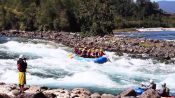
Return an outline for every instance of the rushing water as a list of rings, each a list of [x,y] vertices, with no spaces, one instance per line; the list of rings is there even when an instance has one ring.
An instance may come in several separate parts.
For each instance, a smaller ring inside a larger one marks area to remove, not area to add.
[[[123,56],[118,56],[111,52],[105,52],[110,56],[111,61],[104,64],[96,64],[92,62],[86,62],[78,61],[73,59],[69,59],[67,56],[73,49],[66,47],[62,45],[47,41],[39,40],[32,40],[12,38],[0,38],[0,81],[7,83],[18,83],[16,63],[17,58],[20,54],[24,54],[28,58],[27,63],[28,61],[27,78],[27,85],[35,85],[48,86],[54,88],[60,87],[65,88],[84,87],[96,92],[96,91],[101,92],[116,94],[127,88],[132,87],[137,87],[142,82],[148,83],[149,79],[154,79],[157,84],[159,89],[162,83],[166,82],[168,86],[173,93],[175,90],[175,66],[172,64],[166,64],[160,63],[151,59],[144,60],[138,59],[134,59],[127,56],[127,54]]]
[[[152,31],[148,32],[143,32],[129,33],[124,32],[120,33],[116,33],[116,35],[127,37],[138,38],[154,39],[165,40],[174,40],[175,38],[175,31],[155,31],[151,32]]]

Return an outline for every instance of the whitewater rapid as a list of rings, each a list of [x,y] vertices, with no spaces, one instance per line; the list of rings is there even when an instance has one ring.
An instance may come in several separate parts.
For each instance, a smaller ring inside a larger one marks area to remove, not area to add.
[[[96,64],[92,62],[84,62],[71,59],[67,57],[72,51],[72,49],[63,45],[52,42],[41,40],[32,40],[13,38],[0,38],[0,81],[7,83],[18,83],[18,72],[16,66],[16,61],[19,55],[21,54],[25,55],[28,59],[27,80],[27,85],[33,85],[48,86],[54,88],[60,87],[65,88],[84,87],[92,90],[93,91],[105,92],[114,94],[130,87],[138,87],[142,81],[147,84],[149,79],[153,79],[157,84],[158,88],[160,88],[161,84],[165,82],[172,92],[175,92],[175,64],[166,64],[150,59],[142,60],[144,59],[135,59],[130,57],[126,54],[122,56],[115,55],[115,53],[111,52],[106,52],[109,56],[111,61],[104,64]]]

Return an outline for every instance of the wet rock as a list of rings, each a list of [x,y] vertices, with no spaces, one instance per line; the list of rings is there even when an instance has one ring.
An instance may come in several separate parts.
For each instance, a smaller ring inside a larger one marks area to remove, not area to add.
[[[157,91],[156,91],[152,89],[150,89],[146,90],[142,95],[141,94],[139,98],[160,98],[160,96]]]
[[[71,93],[78,94],[83,94],[90,95],[92,93],[88,90],[83,88],[76,88],[72,90]]]
[[[91,95],[91,98],[101,98],[101,95],[99,93],[95,93]]]
[[[92,93],[88,90],[83,88],[76,88],[72,90],[70,94],[70,98],[80,97],[81,98],[89,98],[91,94]]]
[[[122,98],[128,96],[136,96],[136,92],[131,88],[128,89],[120,94],[120,95]]]
[[[115,96],[110,94],[102,94],[101,98],[115,98]]]

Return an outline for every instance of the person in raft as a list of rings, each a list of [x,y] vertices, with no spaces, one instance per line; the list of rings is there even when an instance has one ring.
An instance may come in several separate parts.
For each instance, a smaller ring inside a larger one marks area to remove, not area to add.
[[[169,97],[170,95],[169,94],[170,90],[169,89],[166,85],[166,83],[162,84],[162,90],[160,94],[162,97]]]
[[[142,83],[141,82],[141,87],[140,88],[144,89],[142,90],[152,89],[156,90],[156,85],[152,79],[148,82],[151,83],[147,86]]]
[[[156,85],[152,79],[149,81],[151,83],[148,85],[148,89],[152,89],[156,90]]]
[[[26,73],[27,65],[26,58],[22,55],[20,55],[18,60],[17,63],[17,68],[19,72],[18,73],[19,77],[17,78],[19,79],[18,82],[19,80],[20,93],[24,93],[24,86],[26,83]]]

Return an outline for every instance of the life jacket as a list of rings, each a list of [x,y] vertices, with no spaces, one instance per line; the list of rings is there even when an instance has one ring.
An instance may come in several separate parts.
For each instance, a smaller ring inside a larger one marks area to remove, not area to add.
[[[27,63],[25,62],[21,59],[20,58],[17,62],[18,71],[21,72],[26,72],[27,67]]]
[[[78,49],[78,48],[74,48],[74,51],[77,55],[79,50]]]
[[[88,50],[84,49],[82,51],[82,57],[87,57],[87,51]]]
[[[79,48],[77,54],[80,55],[82,54],[82,48]]]
[[[87,57],[91,58],[91,51],[90,48],[87,52]]]
[[[164,97],[169,97],[169,90],[170,92],[169,88],[165,87],[164,86],[161,96]]]
[[[100,58],[102,56],[106,54],[104,52],[100,50],[99,53]]]
[[[94,51],[95,50],[91,49],[90,56],[92,58],[94,58]]]
[[[95,57],[99,57],[99,50],[97,48],[95,52]]]

